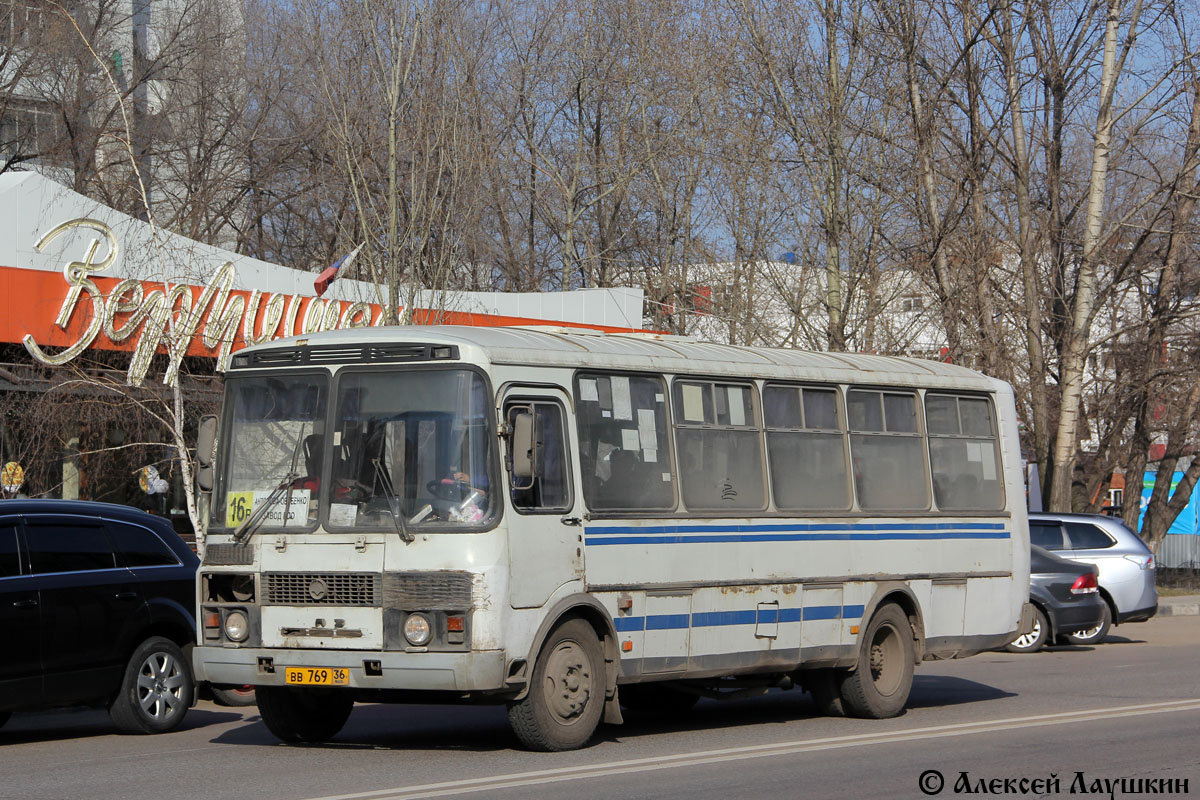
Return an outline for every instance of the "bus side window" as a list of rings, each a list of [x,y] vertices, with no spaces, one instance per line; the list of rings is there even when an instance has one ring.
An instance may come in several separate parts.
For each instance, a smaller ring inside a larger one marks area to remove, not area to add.
[[[558,513],[571,509],[570,481],[562,410],[556,403],[534,402],[520,404],[521,408],[532,408],[537,455],[535,461],[535,471],[531,481],[510,481],[510,495],[514,508],[525,513]]]
[[[846,438],[841,420],[837,391],[829,387],[803,387],[794,385],[768,384],[763,392],[764,412],[772,489],[777,509],[782,511],[847,510],[851,507],[851,493],[847,467]]]
[[[853,475],[860,508],[864,510],[927,510],[930,504],[928,465],[924,450],[924,438],[918,426],[915,393],[852,389],[847,394],[847,403]]]
[[[593,511],[666,511],[674,509],[676,503],[669,437],[666,397],[662,378],[649,375],[616,375],[581,373],[576,378],[577,417],[580,452],[579,460],[585,500]]]
[[[994,511],[1004,507],[1003,479],[998,442],[989,402],[984,398],[927,393],[925,399],[926,417],[935,501],[941,510]]]
[[[761,510],[766,508],[766,492],[760,430],[752,386],[696,380],[676,380],[673,384],[676,444],[682,497],[689,510]]]

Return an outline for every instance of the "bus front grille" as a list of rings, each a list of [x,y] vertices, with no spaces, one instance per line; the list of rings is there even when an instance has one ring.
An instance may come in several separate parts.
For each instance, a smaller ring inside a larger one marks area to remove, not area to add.
[[[308,605],[378,607],[381,602],[381,575],[369,573],[264,573],[262,577],[263,605]]]
[[[214,543],[206,545],[202,564],[216,566],[234,566],[251,565],[254,560],[254,552],[252,546],[247,543]]]
[[[439,571],[435,572],[394,572],[385,574],[383,584],[384,600],[386,607],[410,610],[464,610],[471,607],[472,578],[470,573],[458,571]]]

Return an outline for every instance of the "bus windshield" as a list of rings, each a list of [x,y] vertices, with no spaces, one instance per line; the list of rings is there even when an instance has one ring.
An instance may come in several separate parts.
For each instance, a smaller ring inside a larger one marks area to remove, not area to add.
[[[460,369],[344,372],[339,380],[331,445],[332,490],[329,499],[328,527],[386,529],[393,525],[426,527],[479,528],[488,525],[496,504],[491,498],[491,420],[486,385],[479,373]]]
[[[406,532],[408,528],[460,530],[488,527],[497,504],[491,499],[492,425],[485,382],[479,374],[463,369],[411,370],[397,371],[343,371],[337,384],[332,426],[327,423],[329,377],[321,375],[256,376],[230,379],[227,403],[230,409],[227,455],[214,497],[211,527],[240,528],[249,518],[249,527],[311,529],[321,520],[327,528]]]
[[[227,437],[225,441],[222,472],[213,497],[211,527],[238,528],[248,521],[258,528],[307,528],[316,524],[318,511],[317,494],[302,478],[314,473],[314,465],[320,462],[320,454],[313,448],[325,428],[328,404],[328,376],[320,374],[290,374],[230,379],[227,394]],[[256,509],[264,506],[255,519],[251,519]]]

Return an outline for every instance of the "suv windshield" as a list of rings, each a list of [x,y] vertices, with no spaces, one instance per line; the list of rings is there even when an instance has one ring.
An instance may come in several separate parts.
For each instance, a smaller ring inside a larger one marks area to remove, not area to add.
[[[236,528],[247,521],[256,507],[265,506],[253,522],[257,528],[307,528],[316,524],[318,511],[316,487],[303,479],[318,472],[321,458],[319,446],[327,415],[328,376],[317,374],[301,375],[280,375],[229,379],[226,400],[226,437],[223,444],[222,470],[214,492],[210,526],[216,528]]]
[[[470,370],[443,370],[343,373],[338,385],[330,467],[333,482],[327,524],[332,528],[380,528],[424,526],[481,527],[489,523],[495,504],[490,500],[491,429],[487,389],[482,377]]]

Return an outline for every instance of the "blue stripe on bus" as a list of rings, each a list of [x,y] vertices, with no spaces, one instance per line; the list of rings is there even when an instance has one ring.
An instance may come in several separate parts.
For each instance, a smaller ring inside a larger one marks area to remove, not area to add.
[[[692,614],[692,627],[709,627],[753,624],[757,622],[757,610],[747,610],[745,611],[735,611],[701,612]]]
[[[843,531],[849,533],[861,531],[915,531],[920,532],[944,530],[1001,531],[1005,529],[1005,523],[930,522],[926,523],[834,523],[740,524],[689,525],[685,524],[646,526],[623,525],[619,526],[586,526],[587,534],[604,535],[637,533],[652,534],[772,532],[826,531]]]
[[[964,540],[1007,539],[1011,536],[1006,530],[974,532],[952,531],[834,533],[822,534],[803,533],[785,534],[763,534],[749,533],[720,535],[614,536],[592,537],[590,529],[584,543],[589,546],[636,544],[734,543],[801,541],[871,541],[894,540]]]
[[[819,606],[817,607],[808,607],[803,609],[803,620],[823,620],[840,619],[844,610],[838,606]]]
[[[680,629],[707,627],[717,627],[754,624],[761,622],[767,624],[815,620],[860,619],[864,610],[864,605],[848,605],[844,606],[815,606],[762,611],[754,610],[707,612],[698,612],[690,615],[683,614],[652,615],[644,617],[618,617],[613,620],[616,631],[627,632]]]
[[[669,614],[667,615],[653,615],[645,617],[645,630],[656,630],[679,629],[687,628],[689,624],[689,614]]]

